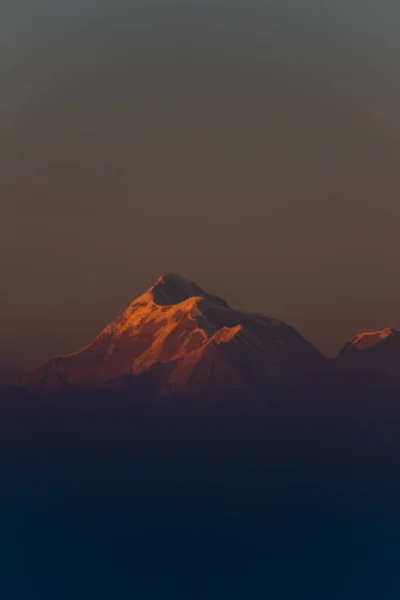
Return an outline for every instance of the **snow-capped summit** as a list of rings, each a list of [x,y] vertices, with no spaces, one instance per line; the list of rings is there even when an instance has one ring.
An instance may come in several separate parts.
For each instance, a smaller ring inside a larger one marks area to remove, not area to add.
[[[227,306],[225,301],[207,293],[199,286],[195,283],[173,273],[169,273],[158,278],[154,285],[143,295],[133,302],[136,304],[148,301],[160,306],[175,305],[194,297],[206,299],[207,298],[215,302]]]
[[[390,337],[394,335],[394,330],[389,328],[373,332],[365,332],[358,334],[351,339],[351,344],[359,350],[365,350],[373,347]]]
[[[241,389],[261,384],[288,382],[315,368],[323,359],[321,354],[293,328],[277,320],[232,309],[225,301],[206,292],[196,284],[177,275],[171,274],[159,278],[144,294],[132,302],[122,315],[104,329],[96,339],[83,349],[68,356],[57,357],[29,372],[20,380],[20,384],[55,391],[64,385],[100,387],[117,387],[141,378],[151,383],[159,393],[201,392],[211,390]]]
[[[381,330],[370,332],[364,332],[354,336],[352,340],[344,346],[337,358],[337,363],[348,371],[361,373],[370,378],[376,377],[380,381],[385,379],[392,384],[400,383],[400,332],[391,328],[386,328]]]

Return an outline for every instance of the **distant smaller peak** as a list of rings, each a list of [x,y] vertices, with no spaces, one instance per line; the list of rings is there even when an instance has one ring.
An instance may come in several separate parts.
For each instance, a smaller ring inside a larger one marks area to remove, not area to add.
[[[394,335],[395,330],[390,328],[387,328],[373,332],[363,332],[353,337],[351,344],[359,350],[365,350],[373,347],[377,345],[388,338]]]

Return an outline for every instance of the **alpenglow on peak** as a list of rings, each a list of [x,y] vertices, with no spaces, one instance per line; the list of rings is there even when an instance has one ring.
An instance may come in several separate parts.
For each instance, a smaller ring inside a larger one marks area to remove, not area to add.
[[[55,391],[66,386],[104,388],[134,387],[136,382],[146,382],[160,394],[218,392],[230,389],[246,389],[263,385],[283,383],[297,378],[324,360],[319,351],[293,328],[278,320],[233,309],[223,300],[206,292],[195,283],[174,274],[161,276],[142,296],[132,302],[120,316],[103,330],[97,338],[86,347],[70,355],[57,357],[25,374],[20,380],[21,385]]]

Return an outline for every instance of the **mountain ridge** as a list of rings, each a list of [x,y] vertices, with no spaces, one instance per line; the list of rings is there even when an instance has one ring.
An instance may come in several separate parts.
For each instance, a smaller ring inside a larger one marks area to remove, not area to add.
[[[327,359],[295,329],[280,320],[231,308],[226,301],[203,290],[198,284],[170,272],[158,278],[150,288],[131,302],[121,315],[104,328],[94,340],[81,349],[64,356],[58,356],[26,372],[15,382],[15,386],[52,394],[69,386],[81,388],[132,389],[138,384],[154,389],[159,397],[174,394],[220,394],[228,391],[243,390],[251,391],[273,385],[299,385],[324,381],[328,384],[359,381],[383,385],[400,385],[400,332],[390,328],[357,334],[346,343],[335,359]]]
[[[53,392],[65,385],[104,387],[157,370],[157,383],[161,393],[209,390],[228,387],[239,388],[267,382],[281,383],[295,379],[325,360],[322,354],[293,328],[279,320],[233,309],[222,299],[206,292],[195,283],[172,273],[161,277],[143,294],[131,302],[125,311],[111,323],[90,343],[82,349],[65,356],[58,356],[26,373],[19,381],[19,385],[41,387]]]

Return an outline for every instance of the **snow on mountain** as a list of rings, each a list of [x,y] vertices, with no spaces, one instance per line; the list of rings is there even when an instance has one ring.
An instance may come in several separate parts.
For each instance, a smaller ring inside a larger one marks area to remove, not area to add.
[[[359,350],[365,350],[374,346],[375,346],[381,342],[394,334],[394,330],[388,328],[374,332],[364,332],[357,335],[352,339],[351,344]]]
[[[364,332],[357,335],[348,343],[345,346],[339,354],[336,360],[340,367],[349,371],[360,373],[371,379],[375,377],[378,382],[386,381],[387,383],[394,384],[400,383],[400,332],[394,329],[387,328],[373,332]]]
[[[224,300],[207,293],[194,283],[174,274],[170,274],[159,278],[149,290],[132,302],[122,315],[104,329],[94,341],[84,348],[70,355],[57,357],[25,374],[19,381],[19,385],[55,392],[66,384],[75,386],[116,387],[124,385],[127,380],[145,376],[161,393],[198,392],[214,389],[236,389],[268,382],[275,383],[287,382],[314,368],[324,360],[319,351],[293,328],[277,320],[232,309]]]

